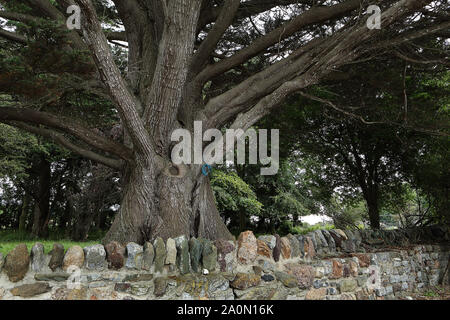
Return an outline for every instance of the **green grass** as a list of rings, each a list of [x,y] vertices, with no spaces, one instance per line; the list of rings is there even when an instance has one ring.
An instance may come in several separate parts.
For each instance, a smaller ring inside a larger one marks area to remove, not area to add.
[[[292,232],[296,234],[305,235],[310,232],[312,232],[318,230],[328,230],[335,229],[335,228],[333,224],[326,224],[324,225],[320,224],[316,224],[314,225],[310,225],[293,227],[292,230]]]
[[[88,241],[82,242],[78,242],[72,241],[68,239],[61,239],[56,233],[50,234],[49,239],[33,239],[31,235],[27,233],[20,233],[17,231],[6,231],[0,231],[0,251],[4,256],[14,249],[17,245],[25,243],[30,252],[33,245],[38,242],[44,244],[44,252],[47,253],[52,249],[54,243],[59,243],[63,245],[66,250],[70,247],[78,245],[83,248],[87,246],[100,243],[101,236],[97,239],[88,239]]]

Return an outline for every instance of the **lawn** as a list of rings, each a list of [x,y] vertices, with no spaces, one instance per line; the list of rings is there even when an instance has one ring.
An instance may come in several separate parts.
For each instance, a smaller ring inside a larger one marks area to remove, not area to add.
[[[98,239],[89,239],[84,242],[78,242],[72,241],[68,239],[60,239],[57,234],[51,234],[49,239],[34,239],[28,234],[20,233],[16,231],[0,231],[0,251],[4,256],[11,251],[18,245],[23,243],[27,245],[27,247],[30,252],[33,245],[38,242],[44,244],[44,252],[47,253],[52,249],[54,243],[59,243],[63,245],[66,250],[70,247],[78,245],[83,248],[87,246],[100,243],[101,237],[98,237]]]

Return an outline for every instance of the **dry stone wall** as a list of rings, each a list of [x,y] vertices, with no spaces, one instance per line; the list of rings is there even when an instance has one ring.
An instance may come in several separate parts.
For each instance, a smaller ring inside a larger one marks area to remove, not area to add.
[[[441,281],[449,260],[450,250],[448,233],[441,228],[434,227],[426,229],[405,231],[366,231],[318,230],[304,236],[290,235],[284,237],[268,235],[257,237],[250,231],[243,232],[236,241],[219,241],[181,237],[165,241],[159,238],[142,246],[135,243],[129,243],[124,246],[114,241],[104,246],[100,244],[83,248],[76,246],[65,251],[63,245],[55,244],[49,254],[44,254],[44,245],[37,243],[31,248],[31,254],[25,244],[18,246],[4,258],[0,253],[0,299],[115,300],[177,299],[181,300],[202,299],[232,300],[237,299],[281,300],[292,299],[321,300],[354,299],[397,299],[407,297],[410,293],[422,290]]]

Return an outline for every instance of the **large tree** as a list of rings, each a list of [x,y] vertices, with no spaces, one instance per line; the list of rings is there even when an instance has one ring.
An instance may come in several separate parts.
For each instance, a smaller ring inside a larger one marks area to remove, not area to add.
[[[0,36],[15,46],[11,50],[25,51],[31,47],[37,50],[27,52],[30,59],[51,51],[50,62],[39,66],[51,70],[29,85],[36,93],[49,92],[39,98],[39,107],[22,88],[16,89],[17,106],[0,108],[0,121],[49,138],[88,158],[124,172],[125,187],[120,210],[105,240],[131,241],[140,242],[160,236],[166,238],[183,234],[214,239],[231,237],[216,208],[209,181],[201,172],[201,165],[175,166],[171,161],[171,134],[175,129],[184,128],[193,132],[195,119],[203,121],[203,129],[230,127],[245,130],[276,108],[289,95],[319,82],[345,64],[393,50],[408,42],[414,42],[419,48],[416,52],[426,52],[419,39],[430,34],[441,37],[450,24],[445,18],[445,4],[428,0],[400,0],[374,1],[382,7],[381,29],[368,29],[363,13],[370,4],[360,0],[324,1],[273,0],[226,0],[222,1],[196,0],[113,0],[114,6],[110,7],[107,1],[75,0],[1,0],[3,7],[0,17],[14,22],[13,27],[0,29]],[[111,101],[119,117],[124,133],[123,141],[116,141],[70,117],[61,116],[62,107],[55,109],[67,91],[85,90]],[[70,4],[78,4],[82,12],[81,30],[62,31],[66,24],[66,10]],[[108,41],[126,41],[128,49],[128,68],[122,73]],[[109,23],[123,26],[124,32],[101,29]],[[61,49],[71,53],[56,61]],[[4,78],[15,81],[13,74],[7,73]],[[53,32],[38,32],[45,28]],[[32,70],[33,77],[40,70]]]

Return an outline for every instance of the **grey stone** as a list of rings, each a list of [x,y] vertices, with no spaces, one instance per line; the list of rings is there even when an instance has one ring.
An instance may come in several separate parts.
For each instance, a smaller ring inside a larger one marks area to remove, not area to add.
[[[322,230],[322,234],[323,234],[328,244],[328,246],[331,252],[332,252],[336,251],[336,244],[333,237],[331,236],[330,232],[326,230]]]
[[[333,287],[329,287],[328,290],[327,294],[330,295],[336,295],[338,294],[337,289]]]
[[[31,267],[32,271],[37,272],[39,272],[44,269],[45,263],[44,247],[42,243],[37,243],[32,247],[31,252]]]
[[[315,233],[314,234],[318,243],[319,246],[319,242],[321,247],[328,247],[328,244],[325,237],[324,236],[322,232],[322,230],[317,230],[313,232]]]
[[[131,242],[126,245],[127,257],[126,263],[125,265],[128,269],[132,269],[141,270],[143,265],[143,247],[135,243]]]
[[[0,253],[0,271],[1,273],[4,263],[4,257],[2,253]]]
[[[215,270],[217,262],[217,248],[213,245],[211,241],[205,239],[201,239],[203,246],[202,256],[202,260],[203,268],[209,270],[207,271],[211,271]]]
[[[189,247],[189,244],[187,239],[186,236],[180,236],[175,239],[176,246],[177,252],[176,260],[177,266],[181,274],[185,274],[189,273],[190,269]],[[215,259],[217,260],[217,249]]]
[[[155,254],[153,246],[150,242],[146,242],[144,245],[144,248],[142,262],[142,269],[149,271],[150,270],[153,263]]]
[[[316,289],[323,287],[327,287],[328,285],[329,284],[325,281],[319,280],[317,279],[313,281],[313,287]]]
[[[131,291],[130,289],[131,294],[138,296],[142,296],[147,294],[148,293],[150,289],[150,285],[148,284],[134,284],[136,285],[131,285]]]
[[[305,254],[304,245],[304,240],[305,240],[303,236],[298,234],[297,239],[299,243],[299,247],[301,255],[302,256],[306,255]]]
[[[101,278],[102,280],[107,281],[114,282],[118,282],[123,281],[124,278],[125,280],[126,275],[125,273],[117,272],[104,272],[106,273],[102,273]]]
[[[267,273],[272,272],[275,270],[276,266],[273,262],[263,259],[259,259],[258,261],[258,265],[262,268],[263,272]]]
[[[387,286],[389,287],[386,287],[385,293],[386,295],[390,295],[393,294],[393,287],[391,286]]]
[[[262,276],[261,279],[266,282],[271,282],[275,280],[275,279],[272,275],[266,274]]]
[[[166,250],[164,242],[162,238],[158,237],[154,242],[155,256],[154,265],[155,263],[155,272],[161,272],[164,270],[164,266],[166,255]]]
[[[201,272],[201,261],[202,251],[203,249],[201,241],[195,238],[191,238],[189,241],[189,249],[191,264],[192,271],[196,273]],[[225,271],[227,270],[222,270]]]
[[[207,293],[208,291],[208,296],[213,296],[220,292],[228,290],[230,288],[229,281],[224,277],[220,275],[211,275],[209,276],[208,277],[208,286]]]
[[[315,236],[314,232],[311,232],[305,235],[310,238],[313,244],[315,249],[316,249],[317,252],[318,250],[318,245],[319,245]]]
[[[85,267],[90,270],[99,270],[99,271],[103,270],[107,268],[106,253],[104,246],[100,244],[89,246],[83,249],[85,254]]]
[[[35,280],[40,281],[53,281],[60,282],[65,281],[69,278],[70,274],[68,273],[58,273],[54,272],[56,273],[40,274],[38,273],[34,275]]]
[[[269,248],[273,250],[275,248],[276,244],[276,237],[272,235],[264,235],[259,237],[258,236],[258,240],[260,240],[267,244]]]
[[[131,290],[131,284],[129,283],[116,283],[114,287],[114,290],[118,292],[125,293],[129,293]]]
[[[288,234],[287,237],[290,243],[291,251],[291,258],[299,257],[301,253],[300,248],[300,244],[297,238],[291,234]]]
[[[122,281],[125,282],[138,282],[151,281],[153,278],[153,274],[148,274],[132,274],[126,275]]]

